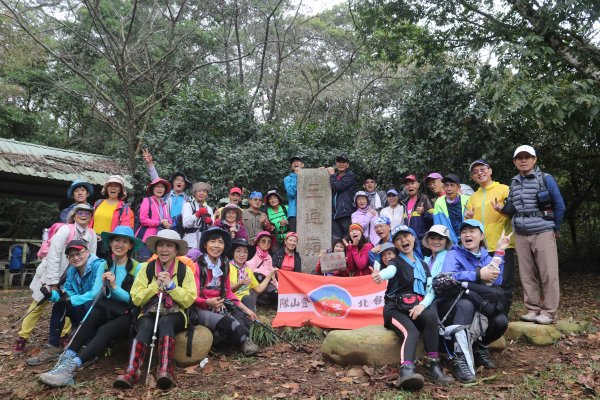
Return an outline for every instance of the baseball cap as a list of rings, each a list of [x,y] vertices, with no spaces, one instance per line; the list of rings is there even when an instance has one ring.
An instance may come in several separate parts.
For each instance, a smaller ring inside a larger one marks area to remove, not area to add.
[[[402,183],[406,183],[408,181],[418,181],[417,177],[413,174],[406,176],[402,181]]]
[[[238,187],[234,187],[230,189],[229,194],[238,193],[236,194],[242,195],[242,190]]]
[[[262,193],[259,191],[254,191],[250,193],[249,198],[249,199],[253,199],[257,198],[262,199],[263,197]]]
[[[484,230],[482,223],[478,220],[474,219],[467,219],[460,223],[459,228],[459,233],[463,228],[467,226],[478,228],[483,234]]]
[[[343,153],[340,153],[335,159],[336,162],[349,162],[349,159],[347,155]]]
[[[386,193],[386,195],[390,195],[390,194],[394,196],[399,196],[399,192],[397,190],[393,189],[389,189]]]
[[[442,183],[454,183],[460,185],[460,179],[456,174],[450,173],[449,173],[442,179]]]
[[[469,167],[469,171],[471,171],[475,165],[483,165],[487,167],[490,167],[490,164],[484,159],[477,159],[471,163]]]
[[[68,242],[65,248],[65,254],[67,254],[70,249],[76,249],[78,250],[87,249],[87,243],[82,240],[76,239],[69,242]]]
[[[436,172],[431,172],[425,179],[425,180],[432,179],[441,179],[443,178],[442,175]]]
[[[513,159],[516,158],[519,153],[524,152],[529,154],[534,157],[538,157],[536,155],[536,153],[533,147],[528,145],[520,145],[515,151],[513,157]]]

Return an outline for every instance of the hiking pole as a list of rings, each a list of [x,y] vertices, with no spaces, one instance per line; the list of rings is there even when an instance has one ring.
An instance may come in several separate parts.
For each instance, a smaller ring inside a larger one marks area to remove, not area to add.
[[[155,320],[154,327],[150,349],[150,354],[148,363],[148,367],[145,384],[148,385],[149,383],[150,372],[151,370],[152,357],[157,337],[157,330],[159,319],[160,311],[160,307],[162,302],[163,294],[163,290],[161,286],[159,293],[159,296],[157,306],[156,316]]]
[[[276,333],[272,328],[258,320],[259,319],[256,319],[252,322],[260,326],[275,336],[282,341],[287,343],[291,345],[295,351],[310,353],[304,348],[296,345],[282,336]]]
[[[48,299],[44,298],[38,302],[37,303],[34,307],[29,310],[26,314],[21,317],[15,322],[12,324],[9,330],[11,330],[13,329],[20,323],[29,315],[39,307],[47,301],[47,300]]]
[[[77,328],[74,333],[71,337],[68,343],[64,348],[63,352],[58,359],[53,369],[55,369],[60,363],[63,357],[66,352],[70,347],[74,339],[77,335],[86,320],[98,302],[105,294],[102,288],[101,288],[90,306],[84,317],[80,322]],[[65,311],[66,313],[66,308]]]

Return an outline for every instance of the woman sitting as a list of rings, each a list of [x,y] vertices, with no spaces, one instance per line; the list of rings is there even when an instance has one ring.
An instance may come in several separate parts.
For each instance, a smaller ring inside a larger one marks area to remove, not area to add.
[[[251,355],[257,353],[260,348],[250,339],[248,326],[237,321],[244,317],[253,321],[257,318],[256,314],[242,303],[231,290],[229,271],[229,262],[225,256],[230,250],[232,241],[229,233],[217,227],[209,228],[202,236],[200,243],[204,256],[198,259],[199,273],[196,279],[198,291],[194,309],[197,323],[210,329],[217,338],[227,341],[230,345],[239,346],[243,355]],[[246,316],[238,315],[241,310]]]
[[[137,333],[132,343],[128,364],[124,374],[118,376],[113,384],[114,387],[124,389],[133,387],[139,378],[147,349],[150,344],[153,348],[155,338],[159,338],[158,354],[159,362],[156,384],[160,389],[167,389],[173,386],[173,356],[175,341],[175,335],[185,329],[189,323],[185,310],[192,306],[196,297],[196,285],[193,272],[175,258],[179,256],[185,256],[188,250],[187,242],[181,240],[179,234],[172,230],[164,229],[155,236],[146,237],[146,246],[159,258],[142,266],[134,281],[131,291],[131,298],[134,305],[141,309],[137,321]],[[154,330],[157,313],[159,318],[156,330]]]
[[[385,295],[384,318],[384,326],[392,330],[404,340],[401,350],[401,362],[400,373],[397,383],[398,387],[407,390],[418,390],[423,386],[424,380],[423,376],[415,372],[416,348],[421,333],[423,337],[427,356],[428,377],[436,383],[447,383],[452,380],[446,376],[440,367],[438,348],[439,338],[437,325],[438,319],[435,305],[427,308],[422,302],[426,293],[427,280],[429,273],[426,265],[416,255],[414,251],[416,244],[416,234],[413,229],[403,225],[399,225],[393,231],[393,243],[384,243],[381,248],[381,271],[372,270],[372,276],[374,281],[379,284],[384,280],[389,280]]]
[[[269,251],[272,244],[271,234],[266,231],[262,231],[257,234],[256,243],[256,254],[247,263],[247,265],[254,274],[258,282],[263,282],[264,279],[270,281],[262,294],[258,296],[257,301],[259,304],[266,305],[277,305],[278,291],[277,292],[278,283],[276,277],[273,272],[273,261]]]
[[[368,241],[367,237],[363,233],[363,228],[358,224],[351,224],[349,228],[349,241],[343,240],[346,247],[348,268],[346,274],[340,273],[339,276],[362,276],[370,274],[369,265],[369,251],[374,247],[372,243]]]
[[[504,251],[510,244],[510,235],[506,236],[502,233],[493,256],[489,254],[486,248],[483,227],[480,221],[473,219],[469,219],[462,222],[459,226],[461,246],[454,245],[445,257],[442,272],[452,274],[455,280],[462,281],[463,286],[474,292],[478,291],[477,287],[483,284],[488,286],[492,289],[498,287],[502,284],[502,274],[504,263]],[[473,349],[475,365],[495,369],[495,365],[486,346],[502,336],[508,327],[508,317],[500,311],[487,315],[488,321],[488,326],[482,339],[473,344]],[[444,316],[451,309],[448,319],[452,321],[452,325],[471,325],[477,306],[472,298],[465,296],[459,300],[453,308],[454,298],[440,299],[438,307],[439,315]],[[462,382],[473,382],[476,378],[468,366],[466,356],[457,342],[454,346],[453,371],[456,379]],[[500,288],[499,292],[504,293]]]
[[[327,250],[322,250],[320,254],[320,259],[324,255],[330,253],[343,253],[345,258],[347,260],[346,251],[346,247],[342,239],[336,240],[333,244],[331,249]],[[314,271],[311,273],[319,275],[337,276],[346,272],[347,268],[347,262],[346,260],[346,270],[343,270],[323,273],[321,267],[321,260],[319,259],[316,266]]]
[[[273,267],[279,269],[286,271],[302,272],[300,255],[296,250],[298,242],[298,236],[296,232],[288,232],[285,237],[284,246],[276,251],[275,252],[272,257],[273,261]]]
[[[131,322],[131,313],[130,290],[140,266],[137,261],[131,258],[133,252],[142,246],[142,242],[134,236],[132,228],[128,226],[118,226],[111,232],[102,232],[102,242],[109,245],[112,256],[108,259],[102,279],[104,286],[108,290],[91,311],[74,337],[70,345],[65,351],[59,363],[54,369],[39,376],[40,381],[55,388],[73,384],[76,371],[85,363],[99,356],[110,342],[116,339],[127,339]]]

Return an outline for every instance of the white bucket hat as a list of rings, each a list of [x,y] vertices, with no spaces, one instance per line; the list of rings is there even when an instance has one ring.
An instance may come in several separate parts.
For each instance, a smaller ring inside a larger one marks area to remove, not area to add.
[[[173,230],[167,229],[163,229],[154,236],[150,236],[146,238],[145,243],[148,248],[154,253],[156,254],[156,246],[159,240],[168,241],[176,243],[178,247],[177,256],[185,256],[188,251],[188,243],[180,238],[179,234]]]
[[[432,226],[429,230],[424,236],[422,240],[422,246],[429,249],[428,242],[428,238],[431,233],[434,233],[446,238],[447,240],[446,249],[448,250],[452,247],[453,243],[451,238],[449,229],[445,225],[437,224]]]

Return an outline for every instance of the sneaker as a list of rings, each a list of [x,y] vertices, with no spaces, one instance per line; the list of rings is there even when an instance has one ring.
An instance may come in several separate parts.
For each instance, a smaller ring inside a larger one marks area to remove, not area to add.
[[[260,349],[258,345],[257,345],[248,337],[241,347],[241,351],[244,356],[249,356],[258,353],[259,349]]]
[[[464,383],[470,383],[476,381],[476,377],[471,371],[468,366],[467,360],[465,355],[461,353],[457,353],[452,361],[452,371],[457,381]]]
[[[50,386],[55,387],[61,387],[75,384],[74,381],[75,372],[77,369],[77,365],[74,358],[68,357],[64,357],[61,361],[57,367],[52,370],[42,374],[38,377],[40,381]]]
[[[16,354],[21,354],[24,352],[27,341],[27,339],[20,337],[18,337],[14,345],[13,349],[13,353]]]
[[[520,317],[521,320],[527,322],[535,322],[535,320],[539,315],[539,313],[535,311],[528,311],[528,313]]]
[[[32,366],[36,366],[44,364],[58,359],[61,353],[60,347],[56,347],[48,344],[46,346],[40,353],[33,357],[29,358],[25,361],[27,365]]]
[[[534,320],[535,324],[549,325],[554,323],[555,322],[554,318],[551,317],[545,314],[539,314]]]

